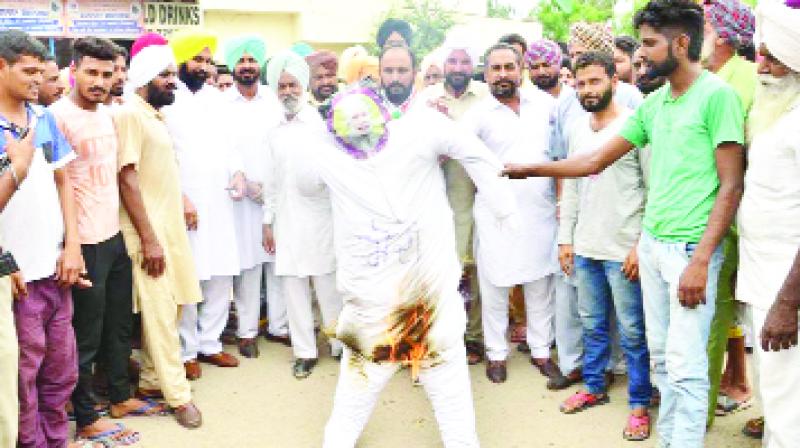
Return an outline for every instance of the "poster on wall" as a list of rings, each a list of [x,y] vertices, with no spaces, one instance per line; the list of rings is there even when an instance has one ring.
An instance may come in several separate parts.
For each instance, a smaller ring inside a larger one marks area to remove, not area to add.
[[[95,36],[110,38],[135,38],[144,32],[144,15],[141,1],[121,0],[66,0],[64,11],[65,36],[70,37]]]
[[[25,31],[34,36],[61,36],[64,30],[63,21],[63,0],[0,0],[0,29],[17,29]]]

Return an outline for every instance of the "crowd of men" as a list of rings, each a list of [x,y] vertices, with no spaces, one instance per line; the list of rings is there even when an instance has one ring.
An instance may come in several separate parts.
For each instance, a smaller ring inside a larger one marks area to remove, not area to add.
[[[633,17],[639,39],[614,35],[602,24],[574,23],[567,44],[508,35],[487,49],[476,48],[469,36],[454,33],[418,64],[409,23],[391,18],[377,31],[378,57],[356,46],[341,54],[298,46],[268,56],[263,39],[247,34],[219,44],[215,35],[203,30],[141,35],[128,51],[106,39],[89,37],[74,40],[70,68],[62,73],[41,42],[20,31],[0,31],[0,373],[0,447],[109,447],[136,444],[142,435],[112,419],[172,414],[187,429],[203,425],[188,382],[202,378],[202,364],[236,368],[240,359],[222,348],[232,338],[243,358],[259,358],[258,334],[292,348],[294,378],[308,378],[323,352],[342,360],[333,409],[324,433],[324,447],[354,447],[385,384],[402,367],[430,396],[445,447],[479,447],[468,366],[483,362],[490,382],[505,383],[511,341],[555,391],[584,383],[558,407],[566,415],[609,403],[608,390],[616,375],[626,374],[630,412],[622,426],[624,440],[646,440],[654,427],[662,447],[700,448],[713,419],[750,406],[758,393],[764,417],[749,421],[743,431],[772,448],[796,447],[800,439],[798,322],[800,285],[800,4],[765,1],[754,11],[737,0],[652,0]],[[746,334],[751,335],[756,375],[752,390],[746,376]],[[70,441],[69,417],[76,421],[75,442]],[[317,329],[330,346],[319,350]]]

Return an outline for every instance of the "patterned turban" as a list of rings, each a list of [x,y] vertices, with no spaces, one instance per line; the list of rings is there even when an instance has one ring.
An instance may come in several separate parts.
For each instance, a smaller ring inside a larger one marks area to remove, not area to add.
[[[233,39],[227,42],[225,46],[225,63],[232,72],[236,65],[243,55],[246,53],[253,57],[261,68],[266,61],[266,45],[263,39],[254,35],[245,35]]]
[[[573,24],[570,30],[570,44],[578,43],[590,51],[604,52],[612,55],[614,51],[613,36],[603,23],[596,23],[578,22]]]
[[[338,67],[338,60],[336,54],[327,50],[318,50],[305,57],[305,59],[311,69],[320,66],[322,66],[329,70],[337,71]]]
[[[176,63],[182,64],[198,55],[202,51],[208,47],[212,55],[216,52],[217,44],[217,37],[211,33],[200,30],[181,30],[172,35],[169,41],[175,55]]]
[[[529,48],[525,55],[526,64],[530,65],[535,61],[541,59],[548,63],[551,66],[560,67],[563,58],[561,47],[556,43],[550,40],[545,39],[541,39],[531,43]]]
[[[277,91],[278,87],[278,82],[282,73],[285,71],[295,77],[302,87],[303,91],[307,90],[309,82],[310,74],[309,66],[303,58],[292,50],[284,50],[271,58],[267,66],[266,77],[269,85],[273,91]]]
[[[755,17],[750,8],[738,0],[706,0],[704,6],[706,19],[714,29],[719,37],[725,40],[736,48],[752,43],[755,30]]]

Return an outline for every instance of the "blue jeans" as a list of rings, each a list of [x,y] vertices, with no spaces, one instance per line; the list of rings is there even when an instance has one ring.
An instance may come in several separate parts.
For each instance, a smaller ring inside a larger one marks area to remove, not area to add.
[[[645,334],[645,325],[641,289],[639,283],[628,280],[621,271],[622,263],[575,256],[575,267],[578,284],[578,306],[583,329],[584,358],[583,371],[584,382],[589,392],[595,394],[605,393],[606,389],[604,374],[611,358],[611,346],[610,323],[613,317],[611,313],[616,312],[621,345],[627,363],[629,403],[631,408],[643,408],[649,405],[652,393],[649,375],[649,355]]]
[[[717,248],[709,261],[706,291],[706,303],[692,309],[681,306],[678,297],[678,287],[681,276],[696,248],[694,243],[672,243],[660,241],[643,231],[638,248],[641,281],[644,299],[647,338],[654,367],[654,378],[661,394],[661,403],[657,425],[660,447],[681,448],[702,448],[705,433],[709,386],[707,346],[711,322],[715,311],[718,278],[723,259],[721,247]]]

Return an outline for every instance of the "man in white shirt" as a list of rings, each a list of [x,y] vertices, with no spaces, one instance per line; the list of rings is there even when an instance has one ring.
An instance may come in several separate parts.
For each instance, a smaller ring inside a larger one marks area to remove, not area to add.
[[[749,147],[744,193],[738,215],[740,259],[736,297],[747,304],[747,314],[752,334],[761,336],[761,344],[755,344],[756,377],[765,416],[764,446],[768,448],[793,448],[800,439],[800,409],[795,403],[800,387],[800,350],[797,346],[798,334],[798,249],[800,245],[800,147],[800,78],[800,31],[797,26],[800,21],[800,9],[793,9],[776,2],[760,4],[756,11],[762,60],[758,66],[760,80],[747,124]]]
[[[185,54],[186,60],[178,60],[180,81],[175,94],[175,101],[162,109],[166,124],[173,141],[181,173],[181,185],[185,208],[196,216],[189,223],[188,233],[195,265],[203,296],[203,303],[184,305],[181,316],[180,331],[182,346],[182,357],[188,379],[193,380],[202,376],[199,361],[222,367],[236,367],[239,363],[235,357],[223,351],[220,337],[228,318],[233,277],[239,273],[232,199],[242,199],[244,183],[240,165],[232,155],[219,150],[226,145],[225,129],[217,125],[221,118],[221,93],[214,87],[194,79],[206,77],[213,52],[216,48],[216,36],[201,33],[180,33],[170,39],[170,45],[174,48],[187,47],[190,39],[195,48],[185,52],[176,51],[176,55]]]
[[[562,270],[578,280],[578,303],[582,324],[584,356],[582,373],[586,388],[573,395],[562,404],[561,412],[571,414],[608,401],[605,371],[611,357],[611,315],[617,315],[622,348],[627,360],[629,405],[631,409],[623,435],[626,440],[644,440],[650,436],[650,422],[647,410],[652,393],[649,377],[649,354],[647,348],[642,295],[638,277],[638,262],[636,247],[640,234],[645,201],[645,190],[639,152],[629,152],[597,176],[564,180],[560,210],[559,245]],[[613,101],[613,93],[617,83],[614,60],[606,53],[586,52],[575,61],[576,87],[583,108],[588,112],[575,122],[569,140],[569,155],[595,149],[618,132],[632,112]]]
[[[309,79],[309,68],[305,60],[289,49],[276,55],[271,59],[267,72],[268,85],[276,92],[284,110],[280,125],[271,132],[269,140],[269,170],[264,181],[264,243],[266,251],[275,255],[275,274],[280,277],[286,301],[295,360],[293,368],[293,375],[299,379],[308,377],[316,364],[318,356],[312,306],[311,281],[318,300],[324,330],[329,330],[338,317],[341,306],[341,297],[336,290],[333,227],[330,200],[327,190],[322,190],[317,194],[301,195],[298,186],[298,176],[309,158],[313,158],[319,145],[318,134],[325,129],[319,112],[303,98]],[[331,342],[331,354],[337,358],[341,353],[341,343]]]
[[[245,198],[234,205],[235,219],[241,272],[234,280],[234,297],[238,318],[237,335],[242,353],[253,353],[258,329],[261,305],[261,280],[263,275],[266,288],[268,326],[266,338],[290,346],[287,311],[280,285],[280,280],[274,273],[274,255],[266,252],[262,244],[263,200],[262,196],[263,182],[269,170],[267,153],[269,132],[281,121],[281,106],[272,91],[258,83],[266,58],[265,42],[259,37],[247,35],[234,38],[225,45],[225,60],[234,77],[235,85],[224,92],[225,102],[225,125],[228,135],[233,136],[232,149],[243,162],[244,172],[247,181]]]
[[[531,349],[531,361],[543,375],[551,379],[561,377],[560,371],[550,358],[550,347],[554,338],[553,315],[553,275],[558,269],[555,244],[556,225],[555,185],[553,179],[538,179],[510,183],[519,208],[522,225],[514,231],[500,228],[490,213],[488,199],[479,188],[475,203],[476,236],[475,249],[482,299],[482,315],[487,355],[486,376],[495,383],[503,383],[507,378],[506,363],[508,348],[506,333],[508,325],[508,296],[510,288],[519,285],[523,286],[527,319],[527,342]],[[522,75],[522,56],[509,44],[496,44],[486,52],[485,78],[492,94],[470,110],[464,120],[467,127],[482,140],[499,159],[505,163],[519,160],[534,161],[548,161],[550,131],[549,122],[554,102],[550,95],[537,89],[519,89]]]
[[[492,213],[500,221],[513,220],[515,205],[507,184],[499,180],[494,168],[500,163],[477,139],[463,132],[451,121],[429,108],[415,108],[399,119],[389,121],[388,108],[374,91],[366,88],[342,94],[333,100],[332,135],[326,135],[302,190],[312,192],[326,186],[330,191],[333,213],[338,286],[344,295],[344,305],[337,324],[337,336],[345,345],[333,410],[325,431],[324,447],[354,447],[384,386],[401,367],[410,367],[412,378],[424,385],[432,402],[445,447],[478,447],[463,336],[466,320],[462,299],[456,288],[462,271],[456,255],[452,213],[448,206],[439,160],[442,155],[462,161],[481,192],[489,199]]]

